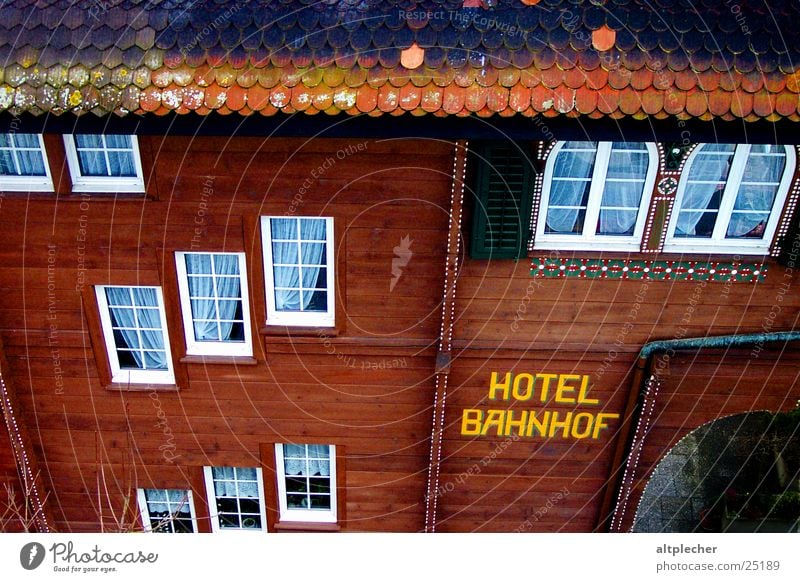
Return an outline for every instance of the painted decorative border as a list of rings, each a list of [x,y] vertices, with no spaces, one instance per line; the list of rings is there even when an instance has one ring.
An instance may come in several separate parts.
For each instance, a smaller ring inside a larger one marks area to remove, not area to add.
[[[638,259],[593,259],[537,257],[532,259],[531,276],[538,278],[563,278],[635,280],[694,281],[721,282],[764,282],[768,267],[762,263],[749,263],[739,262],[646,260]]]

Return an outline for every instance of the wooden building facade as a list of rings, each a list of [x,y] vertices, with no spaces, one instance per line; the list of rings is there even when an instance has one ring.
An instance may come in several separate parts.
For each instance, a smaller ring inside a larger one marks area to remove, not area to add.
[[[695,45],[696,27],[675,8],[658,21],[644,2],[582,7],[510,0],[489,7],[448,0],[354,8],[345,2],[287,10],[265,3],[232,4],[128,1],[112,7],[19,1],[4,9],[0,220],[3,224],[0,325],[4,428],[0,442],[0,476],[25,495],[39,531],[268,531],[628,531],[635,521],[638,501],[657,464],[683,436],[716,419],[755,410],[790,411],[800,399],[796,293],[798,153],[792,138],[800,107],[792,48]],[[746,37],[734,15],[712,8],[717,36]],[[755,4],[747,10],[758,40],[775,26]],[[6,516],[5,530],[23,527]]]

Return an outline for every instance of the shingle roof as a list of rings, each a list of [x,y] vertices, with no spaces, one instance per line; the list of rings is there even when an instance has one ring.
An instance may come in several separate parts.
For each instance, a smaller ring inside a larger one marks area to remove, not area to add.
[[[800,120],[800,2],[739,0],[482,0],[489,7],[463,8],[478,0],[262,0],[247,2],[156,0],[11,0],[0,8],[0,109],[18,113],[187,113],[206,114],[210,112],[271,115],[277,112],[439,115],[566,116],[747,120]]]

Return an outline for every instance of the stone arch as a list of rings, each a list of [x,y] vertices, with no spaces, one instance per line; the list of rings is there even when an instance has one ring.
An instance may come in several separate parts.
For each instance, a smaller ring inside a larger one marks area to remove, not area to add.
[[[637,509],[632,530],[636,532],[751,531],[796,531],[800,520],[800,408],[790,413],[755,411],[720,418],[698,427],[679,441],[658,463],[646,485]]]

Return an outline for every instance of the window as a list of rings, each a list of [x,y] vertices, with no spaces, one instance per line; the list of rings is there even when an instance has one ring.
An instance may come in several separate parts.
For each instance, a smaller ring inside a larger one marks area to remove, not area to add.
[[[485,143],[474,150],[476,169],[474,192],[476,201],[473,213],[473,225],[470,254],[474,258],[480,259],[521,258],[527,254],[527,246],[530,236],[530,218],[534,171],[530,161],[521,147],[511,142]]]
[[[336,494],[335,445],[281,444],[275,444],[279,500],[280,519],[284,521],[325,522],[336,522]]]
[[[795,156],[792,147],[768,145],[701,144],[689,157],[680,182],[664,248],[665,251],[700,252],[716,252],[746,254],[764,254],[768,252],[783,206],[795,166]]]
[[[138,500],[145,531],[156,533],[197,533],[197,525],[192,495],[192,491],[173,489],[138,489]]]
[[[655,179],[657,164],[657,152],[654,144],[639,142],[590,142],[569,141],[558,143],[549,156],[546,166],[541,206],[536,232],[535,247],[583,250],[631,250],[639,248]]]
[[[273,325],[333,327],[334,321],[333,218],[293,217],[262,217],[262,230],[264,254],[267,308],[267,323]]]
[[[171,384],[175,382],[171,359],[169,341],[163,305],[162,290],[158,287],[97,286],[96,290],[103,331],[112,373],[112,383],[138,383]]]
[[[8,191],[53,191],[53,186],[45,151],[43,137],[39,134],[26,134],[8,133],[0,135],[0,189]]]
[[[217,467],[204,467],[206,486],[209,497],[209,505],[211,516],[212,531],[243,530],[266,531],[266,519],[261,468]]]
[[[69,167],[73,181],[73,190],[80,192],[144,192],[143,176],[136,135],[96,135],[80,134],[78,135],[65,135],[64,139]]]
[[[176,263],[188,354],[193,355],[252,356],[252,346],[244,253],[198,253],[176,252]]]

